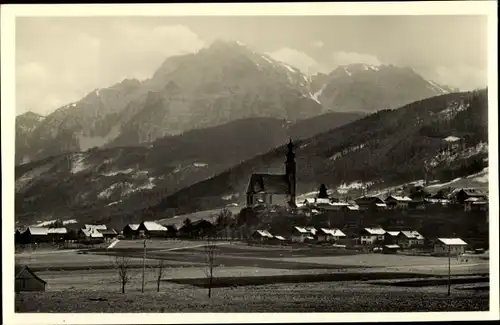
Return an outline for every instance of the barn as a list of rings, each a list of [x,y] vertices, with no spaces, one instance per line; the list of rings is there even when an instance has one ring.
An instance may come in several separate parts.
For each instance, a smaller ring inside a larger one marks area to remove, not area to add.
[[[47,282],[40,278],[27,266],[15,266],[15,292],[28,291],[45,291],[46,286]]]

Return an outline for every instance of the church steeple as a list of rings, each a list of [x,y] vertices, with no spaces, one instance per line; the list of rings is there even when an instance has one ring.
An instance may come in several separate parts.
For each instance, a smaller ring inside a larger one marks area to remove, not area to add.
[[[289,143],[287,145],[288,150],[287,152],[285,166],[286,176],[288,184],[289,190],[288,189],[289,195],[289,203],[290,207],[297,207],[295,202],[296,198],[296,166],[294,149],[294,145],[290,137]]]
[[[293,143],[291,139],[290,137],[289,142],[287,145],[288,150],[287,154],[287,158],[286,162],[295,162],[294,144]]]

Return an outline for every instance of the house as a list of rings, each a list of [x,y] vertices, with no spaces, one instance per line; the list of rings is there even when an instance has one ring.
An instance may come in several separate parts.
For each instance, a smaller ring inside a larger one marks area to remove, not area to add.
[[[464,204],[467,199],[472,198],[477,198],[483,200],[487,200],[487,195],[483,192],[477,189],[471,188],[461,188],[463,189],[453,191],[450,196],[455,199],[456,202],[460,204]]]
[[[426,206],[426,199],[431,197],[431,194],[430,194],[424,190],[420,190],[410,195],[409,198],[412,200],[408,202],[408,207],[409,209],[418,210],[425,210]]]
[[[174,238],[178,236],[178,227],[175,225],[163,225],[167,230],[167,232],[166,237],[170,238]]]
[[[28,227],[22,235],[23,239],[22,237],[24,243],[36,243],[49,242],[52,240],[51,239],[49,235],[49,228],[39,227]]]
[[[316,233],[316,237],[318,241],[325,242],[336,242],[347,237],[346,236],[340,229],[332,229],[320,228],[320,230]]]
[[[406,196],[402,197],[403,196],[389,195],[385,200],[385,204],[386,204],[388,209],[408,209],[408,205],[412,200],[412,199]]]
[[[118,234],[115,229],[110,228],[112,229],[98,230],[101,234],[102,234],[105,241],[108,241],[113,239],[118,236]]]
[[[60,242],[65,240],[68,233],[68,232],[67,228],[63,227],[59,228],[49,228],[48,231],[49,240],[53,242]]]
[[[289,207],[296,208],[296,168],[294,146],[290,138],[290,140],[287,146],[288,150],[285,163],[285,174],[252,174],[247,187],[246,197],[247,199],[247,207],[252,207],[258,205],[271,205],[280,201],[274,199],[275,196],[282,197],[284,201],[286,201]]]
[[[308,229],[304,227],[295,226],[292,230],[292,234],[291,238],[292,242],[299,242],[301,243],[307,240],[314,240],[314,237],[313,237],[316,232],[314,228],[310,228]],[[314,235],[312,232],[310,231],[314,231]]]
[[[416,231],[400,231],[397,237],[397,243],[400,247],[405,248],[410,248],[416,246],[420,246],[424,245],[424,241],[425,239],[421,234]]]
[[[22,266],[15,265],[15,292],[22,292],[31,291],[29,292],[38,291],[45,291],[46,286],[47,282],[40,278],[27,266]]]
[[[386,232],[384,235],[384,244],[389,245],[393,245],[398,243],[398,236],[400,233],[400,231],[386,231]]]
[[[363,196],[355,200],[355,202],[358,207],[360,211],[373,210],[382,210],[386,208],[386,204],[380,198],[376,197]]]
[[[99,243],[104,242],[104,238],[103,234],[98,231],[97,229],[91,228],[83,228],[79,230],[78,235],[79,239],[84,242],[91,243]]]
[[[395,244],[390,244],[388,245],[384,245],[383,248],[383,253],[386,254],[393,254],[397,253],[397,252],[400,248],[400,246]]]
[[[475,197],[470,197],[464,201],[464,211],[468,212],[469,211],[487,211],[488,209],[488,201],[483,198]]]
[[[378,228],[363,228],[360,234],[360,241],[361,245],[372,245],[379,241],[383,241],[384,240],[385,230],[377,227]]]
[[[262,241],[266,241],[273,238],[273,235],[266,230],[257,230],[253,232],[251,236],[252,239]]]
[[[468,244],[460,238],[439,238],[434,245],[434,253],[437,255],[448,255],[457,256],[461,254],[465,253],[465,249]]]
[[[149,238],[153,237],[162,238],[166,238],[167,236],[167,232],[168,232],[167,228],[153,221],[144,221],[138,226],[137,231],[139,237],[145,237]]]
[[[304,206],[315,207],[321,207],[323,206],[328,207],[332,205],[332,203],[330,199],[326,198],[306,198],[304,202],[303,203]]]
[[[107,228],[107,226],[105,225],[97,225],[85,224],[85,229],[91,229],[100,230],[98,231],[102,230],[106,230]]]
[[[209,221],[202,219],[201,219],[191,223],[190,234],[192,237],[199,238],[215,235],[216,227]]]
[[[124,228],[122,232],[122,233],[125,238],[130,238],[132,239],[137,237],[138,235],[137,229],[139,228],[139,224],[127,224]]]

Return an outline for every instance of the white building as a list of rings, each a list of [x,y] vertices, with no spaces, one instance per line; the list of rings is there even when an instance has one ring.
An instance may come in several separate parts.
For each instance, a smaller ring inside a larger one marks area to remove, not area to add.
[[[449,255],[456,256],[464,253],[466,248],[467,244],[466,242],[459,238],[438,238],[438,239],[434,246],[434,253],[441,255]]]
[[[337,241],[341,239],[346,238],[346,235],[339,229],[333,229],[321,228],[316,234],[318,242],[319,241],[324,242],[333,241]]]
[[[372,245],[377,241],[382,241],[384,240],[384,236],[386,232],[384,229],[380,228],[364,228],[361,233],[360,236],[360,243],[363,245]]]

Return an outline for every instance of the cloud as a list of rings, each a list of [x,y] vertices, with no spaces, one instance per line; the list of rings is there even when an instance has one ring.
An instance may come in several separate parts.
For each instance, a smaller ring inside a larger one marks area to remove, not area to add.
[[[320,40],[317,40],[313,42],[313,46],[317,48],[323,48],[324,46],[324,42]]]
[[[487,76],[487,71],[485,70],[470,66],[440,66],[433,70],[422,73],[427,78],[442,84],[458,88],[462,91],[467,91],[485,87],[488,83]]]
[[[311,75],[318,72],[324,72],[326,69],[313,58],[305,53],[291,48],[284,48],[268,54],[273,58],[291,65],[297,68],[304,73],[308,75]]]
[[[373,65],[382,65],[381,61],[375,56],[370,54],[351,52],[345,52],[341,51],[333,53],[332,58],[332,62],[335,67],[342,65],[352,64],[357,63],[363,63]]]
[[[80,99],[94,89],[109,86],[126,78],[144,79],[150,77],[163,61],[168,57],[197,51],[206,44],[193,32],[183,25],[162,25],[150,26],[124,21],[109,21],[98,27],[91,21],[79,20],[73,24],[70,20],[51,20],[40,18],[30,18],[18,23],[16,39],[16,114],[31,111],[46,115],[61,106]]]

